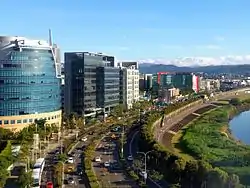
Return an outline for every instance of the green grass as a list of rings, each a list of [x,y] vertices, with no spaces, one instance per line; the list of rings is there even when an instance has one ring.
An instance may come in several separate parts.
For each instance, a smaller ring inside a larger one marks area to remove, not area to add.
[[[228,130],[225,135],[225,127],[229,128],[228,127],[228,115],[232,107],[226,106],[212,111],[200,117],[196,120],[189,124],[187,128],[183,130],[183,135],[181,139],[179,144],[181,147],[182,151],[196,158],[202,159],[207,161],[213,165],[213,166],[217,166],[225,170],[230,173],[232,172],[240,176],[241,180],[244,179],[250,179],[250,167],[247,166],[250,164],[250,146],[244,145],[233,139]],[[229,134],[229,136],[226,135]]]

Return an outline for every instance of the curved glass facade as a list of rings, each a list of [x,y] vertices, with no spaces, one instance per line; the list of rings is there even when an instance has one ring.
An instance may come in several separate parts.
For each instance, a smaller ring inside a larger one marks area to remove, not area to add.
[[[60,110],[61,106],[60,85],[60,79],[56,77],[56,69],[53,55],[50,47],[37,48],[34,46],[19,47],[18,45],[12,45],[13,41],[2,40],[0,36],[0,116],[17,116],[31,114],[35,114],[51,112]],[[6,42],[11,45],[7,48],[6,47]]]

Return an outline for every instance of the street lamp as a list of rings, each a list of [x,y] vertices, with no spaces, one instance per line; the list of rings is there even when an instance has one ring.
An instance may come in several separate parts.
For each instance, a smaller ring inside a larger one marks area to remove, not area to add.
[[[144,174],[145,183],[146,183],[147,175],[147,155],[152,152],[154,151],[152,149],[151,151],[145,152],[136,152],[139,154],[143,154],[144,156],[144,168],[145,166],[144,171],[145,171]]]

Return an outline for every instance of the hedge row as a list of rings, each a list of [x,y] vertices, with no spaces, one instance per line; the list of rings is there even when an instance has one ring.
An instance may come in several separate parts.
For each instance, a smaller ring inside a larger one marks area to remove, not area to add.
[[[196,160],[187,161],[180,157],[169,151],[157,142],[154,138],[152,128],[155,122],[162,117],[162,113],[156,112],[152,112],[146,119],[140,135],[139,148],[144,152],[153,150],[147,162],[148,166],[155,170],[159,172],[164,176],[165,180],[171,184],[175,184],[179,183],[183,188],[196,187],[203,187],[205,183],[208,188],[210,187],[223,188],[231,186],[232,187],[237,187],[238,185],[237,177],[234,175],[230,175],[218,168],[213,168],[211,165],[204,161]],[[194,100],[191,100],[169,106],[165,109],[164,114],[167,114],[184,106],[194,102]]]

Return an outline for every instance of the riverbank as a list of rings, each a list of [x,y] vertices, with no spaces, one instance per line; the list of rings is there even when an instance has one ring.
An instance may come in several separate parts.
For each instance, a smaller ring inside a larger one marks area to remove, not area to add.
[[[250,109],[245,105],[240,107],[242,108],[238,108],[228,105],[227,105],[211,111],[201,116],[189,124],[186,128],[182,130],[182,137],[178,139],[180,139],[179,148],[185,153],[194,157],[194,158],[203,160],[208,162],[214,166],[218,167],[224,170],[229,173],[233,173],[239,175],[240,179],[242,183],[250,185],[250,166],[247,165],[250,164],[250,146],[241,143],[234,139],[230,132],[228,121],[241,110],[246,109]]]

